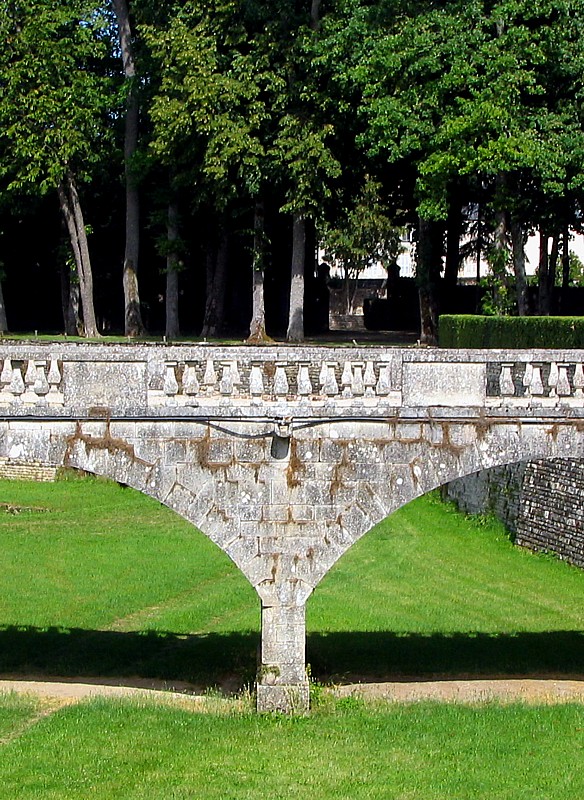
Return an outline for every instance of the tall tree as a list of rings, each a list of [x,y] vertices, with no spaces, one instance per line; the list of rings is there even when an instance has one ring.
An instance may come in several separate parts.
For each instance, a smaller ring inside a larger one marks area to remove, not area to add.
[[[140,243],[140,203],[135,160],[138,145],[139,121],[139,107],[137,77],[129,10],[127,0],[112,0],[117,22],[118,34],[126,86],[126,97],[124,147],[125,179],[126,185],[126,210],[125,247],[123,267],[124,313],[125,336],[141,336],[145,331],[141,312],[138,282],[139,251]]]
[[[98,335],[93,299],[93,282],[86,227],[81,207],[79,184],[90,180],[92,169],[108,147],[108,130],[105,124],[111,101],[111,82],[102,63],[109,53],[108,23],[101,13],[100,6],[92,0],[66,0],[57,4],[44,0],[25,0],[17,4],[7,4],[0,19],[0,83],[3,89],[0,98],[0,141],[4,157],[0,169],[6,181],[6,191],[13,193],[45,194],[56,190],[69,236],[81,293],[85,333],[90,336]]]

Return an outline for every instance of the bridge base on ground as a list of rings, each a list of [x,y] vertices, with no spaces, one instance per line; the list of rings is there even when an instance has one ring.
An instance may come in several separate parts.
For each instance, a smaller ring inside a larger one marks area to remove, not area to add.
[[[257,708],[258,712],[277,712],[289,714],[300,714],[308,712],[310,705],[308,680],[306,683],[290,685],[268,685],[257,682]]]

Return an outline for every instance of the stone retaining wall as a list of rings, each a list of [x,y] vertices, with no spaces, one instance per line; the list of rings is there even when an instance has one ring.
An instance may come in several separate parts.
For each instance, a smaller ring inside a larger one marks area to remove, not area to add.
[[[483,471],[457,480],[449,484],[445,495],[468,513],[483,513],[491,511],[504,522],[514,537],[516,544],[538,551],[557,553],[559,557],[584,568],[584,460],[570,458],[524,462]]]
[[[44,482],[53,482],[56,478],[57,468],[55,467],[33,462],[26,462],[5,458],[0,458],[0,479],[17,480],[30,480]]]

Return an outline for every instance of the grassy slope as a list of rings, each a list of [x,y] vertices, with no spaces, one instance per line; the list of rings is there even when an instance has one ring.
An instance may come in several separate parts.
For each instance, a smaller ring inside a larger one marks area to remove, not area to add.
[[[259,625],[258,603],[254,591],[222,552],[172,512],[138,493],[101,480],[89,479],[45,484],[0,482],[0,502],[49,509],[0,514],[0,671],[44,671],[55,674],[130,674],[210,683],[233,671],[245,682],[253,677]],[[513,672],[577,674],[584,672],[584,638],[582,634],[584,573],[563,563],[514,548],[499,524],[467,519],[434,497],[425,497],[398,512],[357,543],[324,580],[308,603],[308,659],[317,678],[375,677],[438,673],[465,674]]]
[[[92,702],[44,716],[37,702],[5,696],[0,698],[0,800],[86,800],[145,800],[299,798],[402,798],[410,800],[573,800],[584,795],[584,709],[580,707],[467,707],[424,704],[369,709],[350,699],[303,719],[193,714],[184,710],[131,703]],[[254,593],[218,549],[164,507],[119,486],[92,480],[46,485],[0,482],[0,502],[49,508],[46,512],[0,513],[0,668],[34,669],[184,676],[207,668],[211,676],[224,666],[244,670],[253,665],[259,623]],[[321,673],[462,671],[522,666],[542,670],[559,664],[564,671],[583,667],[581,640],[584,573],[554,560],[513,549],[498,525],[470,523],[434,498],[425,498],[402,510],[358,543],[326,578],[309,603],[309,658]]]
[[[467,518],[435,496],[420,499],[399,511],[356,544],[323,581],[308,604],[308,629],[315,632],[309,639],[309,658],[317,675],[385,674],[537,672],[584,673],[584,572],[553,558],[535,554],[512,546],[502,525],[493,520]]]

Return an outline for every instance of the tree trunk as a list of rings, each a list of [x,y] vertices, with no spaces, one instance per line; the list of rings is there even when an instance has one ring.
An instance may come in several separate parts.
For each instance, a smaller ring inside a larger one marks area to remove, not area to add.
[[[496,212],[496,224],[494,233],[493,248],[491,252],[490,264],[493,280],[493,306],[496,314],[506,314],[508,304],[507,297],[507,286],[508,278],[507,267],[509,255],[507,233],[507,213],[503,210]]]
[[[483,246],[482,229],[482,208],[479,202],[477,210],[477,227],[476,250],[476,288],[475,311],[478,315],[480,311],[481,301],[481,287],[480,283],[481,279],[481,263]]]
[[[85,226],[75,182],[72,176],[68,173],[65,184],[61,183],[58,188],[61,209],[68,229],[77,269],[85,335],[89,337],[99,337],[95,313],[93,295],[93,279]]]
[[[179,297],[178,287],[179,281],[179,276],[178,272],[179,262],[177,247],[179,236],[179,215],[176,200],[171,200],[168,205],[167,220],[167,231],[168,249],[166,263],[166,295],[165,299],[166,319],[166,335],[169,340],[178,338],[180,334],[178,301]]]
[[[446,253],[443,285],[445,290],[445,296],[448,303],[452,297],[458,282],[458,276],[460,265],[460,244],[463,220],[461,204],[457,197],[456,187],[454,187],[450,193],[447,226],[447,234]]]
[[[570,234],[569,227],[566,225],[563,231],[562,238],[562,279],[561,300],[562,306],[561,310],[564,314],[567,304],[570,282],[570,259],[569,252]]]
[[[287,334],[287,342],[299,342],[304,341],[304,278],[306,243],[306,219],[298,214],[295,214],[293,220],[293,238],[291,272],[289,315]]]
[[[314,32],[320,28],[320,10],[321,0],[311,0],[310,25],[311,28]]]
[[[126,184],[126,234],[123,273],[123,281],[125,316],[125,335],[130,336],[141,336],[145,331],[141,314],[138,283],[139,241],[139,195],[132,163],[137,148],[139,117],[139,106],[135,88],[136,72],[132,44],[128,8],[126,0],[112,0],[118,24],[118,32],[123,65],[127,88],[124,147],[125,178]]]
[[[419,295],[421,323],[420,343],[433,345],[437,343],[438,331],[438,316],[439,312],[438,291],[442,253],[442,231],[438,223],[419,218],[418,223],[418,238],[416,252],[416,279]]]
[[[570,240],[570,233],[569,228],[567,225],[564,229],[562,237],[562,286],[563,290],[567,290],[570,285],[570,252],[569,248]]]
[[[264,286],[265,268],[265,237],[264,204],[262,200],[258,200],[255,205],[254,218],[254,230],[252,272],[252,318],[250,324],[250,332],[247,342],[261,344],[270,340],[266,333],[265,320]]]
[[[211,338],[220,336],[223,332],[224,312],[227,281],[227,272],[229,249],[229,239],[226,233],[222,230],[216,252],[211,247],[207,257],[207,291],[202,336]]]
[[[2,282],[0,280],[0,334],[8,331],[6,311],[4,299],[2,286]]]
[[[556,313],[554,300],[557,266],[559,251],[560,237],[558,233],[555,233],[552,239],[552,243],[548,267],[548,292],[550,308],[550,314]]]
[[[525,245],[527,240],[527,237],[523,228],[519,222],[512,221],[510,227],[512,246],[514,271],[516,282],[516,292],[518,312],[519,316],[526,316],[528,312]]]
[[[538,311],[539,315],[546,316],[550,314],[549,279],[548,237],[546,232],[540,228],[540,245],[538,275]]]
[[[80,314],[80,308],[79,285],[77,281],[73,282],[71,270],[67,264],[63,264],[60,270],[61,300],[64,328],[66,335],[73,336],[82,334],[83,330],[83,326]]]

